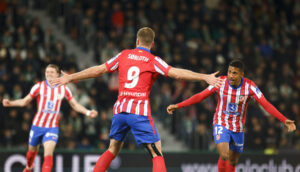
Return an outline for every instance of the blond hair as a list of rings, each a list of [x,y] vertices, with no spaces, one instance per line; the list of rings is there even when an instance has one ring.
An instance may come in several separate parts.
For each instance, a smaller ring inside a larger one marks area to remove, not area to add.
[[[57,65],[53,64],[49,64],[49,66],[48,64],[46,68],[51,67],[49,68],[54,68],[58,74],[59,72],[59,67]]]
[[[155,32],[150,28],[148,27],[144,27],[140,29],[139,30],[137,34],[137,38],[140,42],[140,44],[147,46],[151,46],[151,45],[154,41],[155,36]]]

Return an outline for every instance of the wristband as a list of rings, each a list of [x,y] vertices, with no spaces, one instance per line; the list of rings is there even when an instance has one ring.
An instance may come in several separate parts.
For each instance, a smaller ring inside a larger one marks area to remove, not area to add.
[[[90,116],[91,111],[89,109],[86,113],[86,116]]]

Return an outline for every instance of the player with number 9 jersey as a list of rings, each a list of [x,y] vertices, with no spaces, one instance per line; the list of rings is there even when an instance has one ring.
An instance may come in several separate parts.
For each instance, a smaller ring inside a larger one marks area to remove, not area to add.
[[[139,115],[147,116],[151,116],[150,104],[149,99],[149,95],[153,84],[159,74],[167,76],[168,72],[171,67],[159,57],[152,55],[148,49],[141,47],[137,47],[136,49],[130,50],[125,50],[120,53],[105,63],[108,71],[112,73],[118,70],[119,72],[119,92],[118,99],[114,106],[114,114],[117,114],[123,112]]]
[[[119,74],[119,94],[116,103],[114,104],[112,122],[110,133],[110,144],[108,150],[102,154],[98,160],[94,169],[94,172],[105,172],[108,168],[111,162],[120,151],[124,143],[127,134],[130,129],[138,144],[142,144],[146,147],[153,159],[153,172],[165,172],[166,170],[164,159],[162,155],[160,139],[158,133],[151,116],[149,97],[150,92],[154,82],[159,75],[167,76],[178,79],[202,81],[203,79],[208,83],[218,87],[222,84],[222,80],[215,77],[216,73],[211,74],[209,75],[193,72],[189,70],[176,68],[170,66],[159,57],[155,56],[150,53],[150,49],[153,47],[155,34],[151,28],[145,27],[139,30],[137,34],[136,49],[126,49],[105,63],[98,66],[91,67],[80,72],[69,75],[65,75],[55,80],[54,83],[59,84],[65,84],[74,80],[80,80],[99,76],[108,72],[112,73],[118,70]]]

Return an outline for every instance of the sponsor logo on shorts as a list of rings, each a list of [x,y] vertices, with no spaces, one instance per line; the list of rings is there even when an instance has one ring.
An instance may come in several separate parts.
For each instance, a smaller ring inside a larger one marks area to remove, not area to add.
[[[45,136],[47,137],[51,137],[51,135],[53,139],[55,139],[59,136],[57,134],[53,133],[47,132]]]
[[[216,140],[219,140],[221,136],[220,135],[219,133],[217,136],[216,134]]]
[[[235,143],[233,144],[236,146],[240,146],[238,147],[243,146],[243,144]]]

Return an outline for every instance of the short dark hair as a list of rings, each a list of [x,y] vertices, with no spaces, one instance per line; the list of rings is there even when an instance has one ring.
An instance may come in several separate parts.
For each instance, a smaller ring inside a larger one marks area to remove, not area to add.
[[[243,71],[244,73],[244,63],[239,59],[236,59],[232,60],[229,64],[229,66],[235,67],[240,69],[242,73]]]
[[[147,27],[144,27],[140,29],[139,30],[137,34],[137,37],[141,43],[142,44],[148,46],[150,46],[152,43],[153,41],[154,43],[155,33],[151,28]]]
[[[59,69],[58,65],[54,64],[49,64],[49,66],[48,64],[46,68],[50,67],[55,69],[57,73],[59,73]]]

